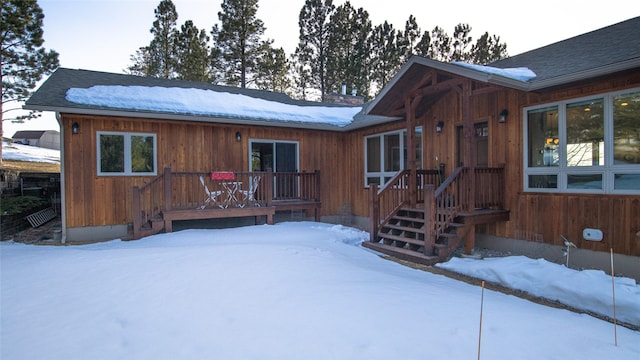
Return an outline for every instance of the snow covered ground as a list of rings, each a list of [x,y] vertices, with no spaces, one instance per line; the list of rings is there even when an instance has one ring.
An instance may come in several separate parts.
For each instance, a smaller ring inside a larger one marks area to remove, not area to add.
[[[359,246],[369,234],[350,228],[320,223],[301,222],[215,230],[190,230],[158,235],[131,242],[114,241],[81,246],[37,246],[9,242],[0,243],[1,276],[0,359],[450,359],[469,359],[478,357],[481,288],[388,261]],[[640,333],[584,314],[546,307],[512,296],[485,289],[480,356],[487,359],[640,359]],[[580,282],[582,302],[606,298],[611,291],[600,286],[599,274],[589,273],[590,281],[566,281],[561,269],[543,266],[522,257],[514,257],[501,266],[490,266],[500,260],[452,261],[448,266],[458,271],[470,268],[474,276],[503,278],[517,284],[532,281],[558,295],[567,291],[564,286]],[[638,287],[623,279],[616,283],[616,300],[621,303],[640,304]],[[637,307],[620,307],[617,315],[632,317]],[[480,262],[492,269],[479,270]],[[618,345],[614,345],[614,329]]]
[[[32,162],[40,162],[58,164],[60,163],[60,151],[33,146],[18,144],[13,144],[9,145],[3,141],[2,144],[2,158],[5,160],[10,160]]]

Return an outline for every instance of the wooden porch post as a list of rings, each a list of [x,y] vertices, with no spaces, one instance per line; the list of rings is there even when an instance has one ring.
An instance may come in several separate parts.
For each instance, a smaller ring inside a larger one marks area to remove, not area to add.
[[[320,190],[321,192],[320,170],[315,170],[315,201],[320,202],[321,200],[321,195]],[[315,209],[314,207],[314,215],[316,223],[321,221],[321,217],[320,208],[316,207]]]
[[[475,159],[476,145],[475,132],[471,109],[471,81],[468,79],[463,82],[462,101],[462,113],[463,127],[464,147],[465,151],[464,158],[464,164],[468,169],[468,173],[466,177],[466,181],[468,198],[468,202],[465,211],[472,212],[475,208]],[[469,225],[469,230],[465,238],[464,253],[470,255],[475,245],[475,225]]]
[[[167,167],[165,168],[164,169],[164,188],[165,210],[170,211],[172,208],[172,195],[171,172],[171,168]]]
[[[273,201],[274,195],[274,174],[271,168],[268,168],[266,174],[266,180],[265,178],[266,184],[266,192],[265,196],[266,204],[267,207],[271,206]]]
[[[379,211],[378,190],[378,186],[375,184],[370,184],[370,199],[369,203],[370,213],[370,241],[375,242],[377,238],[378,225],[379,221]]]
[[[409,181],[408,185],[409,189],[409,204],[411,208],[415,208],[417,200],[417,179],[416,152],[415,129],[415,108],[414,103],[410,97],[405,98],[405,110],[407,133],[407,161],[409,173]]]
[[[428,256],[432,255],[435,242],[434,235],[435,237],[435,228],[436,224],[435,221],[436,217],[435,216],[436,210],[434,192],[435,194],[435,189],[434,185],[430,184],[425,184],[424,187],[424,224],[424,254]]]
[[[139,239],[141,236],[141,225],[142,227],[140,196],[140,191],[138,186],[134,186],[132,195],[133,209],[132,208],[133,214],[133,239]]]

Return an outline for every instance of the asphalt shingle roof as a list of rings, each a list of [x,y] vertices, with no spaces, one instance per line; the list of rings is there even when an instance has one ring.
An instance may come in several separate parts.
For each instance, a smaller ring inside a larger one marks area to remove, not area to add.
[[[533,50],[488,64],[490,66],[500,68],[506,68],[527,67],[536,73],[536,78],[529,80],[531,84],[569,75],[592,70],[640,58],[640,16],[602,28]]]

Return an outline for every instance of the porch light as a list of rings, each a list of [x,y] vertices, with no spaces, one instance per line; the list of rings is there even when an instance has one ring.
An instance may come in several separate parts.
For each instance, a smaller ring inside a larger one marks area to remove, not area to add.
[[[441,133],[443,129],[444,123],[443,121],[438,121],[436,125],[436,133]]]
[[[237,143],[238,142],[242,141],[241,140],[241,135],[240,131],[237,131],[235,135]]]
[[[72,134],[78,134],[79,132],[79,126],[78,122],[74,122],[72,125],[71,130],[72,130]]]
[[[498,122],[501,123],[505,123],[508,115],[508,111],[507,109],[503,109],[499,114]]]

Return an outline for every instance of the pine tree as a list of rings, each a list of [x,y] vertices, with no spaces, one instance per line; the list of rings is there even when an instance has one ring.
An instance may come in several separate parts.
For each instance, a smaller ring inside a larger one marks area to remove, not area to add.
[[[313,79],[310,65],[308,65],[308,61],[311,57],[311,50],[309,47],[303,48],[299,45],[291,56],[291,63],[293,82],[294,86],[293,91],[294,97],[303,100],[308,100],[308,92],[312,90]]]
[[[428,55],[429,58],[436,60],[445,62],[449,61],[449,55],[451,52],[451,45],[452,41],[448,34],[440,27],[436,26],[431,32],[431,46]]]
[[[306,0],[300,12],[299,19],[299,44],[295,55],[299,62],[295,68],[308,69],[310,76],[310,81],[307,86],[315,87],[320,89],[320,96],[323,101],[326,90],[326,77],[327,73],[326,60],[329,44],[329,23],[330,17],[335,8],[331,0]]]
[[[164,78],[174,78],[176,74],[177,59],[176,52],[176,46],[178,35],[178,31],[176,25],[178,14],[172,0],[162,0],[154,11],[156,20],[154,21],[150,31],[153,37],[149,45],[138,49],[135,55],[130,56],[133,64],[127,68],[128,72],[137,75]]]
[[[42,28],[44,15],[36,0],[2,0],[1,8],[0,37],[0,64],[1,68],[0,79],[2,86],[2,101],[0,107],[0,141],[3,135],[2,124],[5,120],[23,121],[39,116],[39,113],[32,112],[26,115],[5,119],[5,114],[15,109],[4,109],[5,104],[11,102],[21,102],[26,100],[42,77],[52,72],[59,66],[58,53],[52,50],[47,51],[43,46],[44,41]],[[0,145],[0,164],[2,164],[2,150]]]
[[[184,80],[206,82],[210,82],[212,75],[210,69],[210,52],[208,43],[210,39],[204,30],[200,30],[195,26],[191,20],[187,20],[182,27],[177,39],[176,53],[177,57],[177,64],[176,68],[177,78]]]
[[[369,39],[371,32],[371,24],[368,13],[360,7],[357,11],[348,1],[336,8],[330,19],[329,28],[329,46],[327,54],[327,62],[326,91],[338,92],[343,82],[354,91],[364,96],[369,96],[370,85],[369,80],[369,66],[370,60]]]
[[[212,34],[222,54],[223,65],[226,70],[225,77],[227,85],[238,85],[244,88],[256,79],[253,78],[256,64],[265,49],[260,37],[264,34],[265,28],[263,22],[256,17],[258,8],[258,0],[223,0],[222,9],[218,14],[221,26],[214,26]]]
[[[500,43],[500,37],[495,35],[491,36],[486,31],[476,42],[472,47],[469,59],[470,62],[483,65],[507,57],[507,47],[506,43]]]
[[[264,50],[262,56],[258,59],[256,69],[256,85],[258,89],[284,93],[289,92],[291,87],[291,79],[289,78],[290,64],[286,56],[284,49],[280,48],[273,48],[270,42],[266,42],[263,44]]]
[[[393,25],[385,21],[382,25],[378,25],[373,28],[369,41],[371,52],[371,67],[370,78],[374,86],[380,89],[384,87],[395,73],[399,70],[402,65],[400,50],[398,44],[398,32],[394,29]]]
[[[471,31],[471,27],[467,24],[459,24],[455,27],[452,42],[451,54],[449,56],[449,61],[467,61],[470,55],[468,49],[467,49],[472,40],[472,37],[468,35]]]
[[[402,63],[407,62],[415,53],[415,47],[419,40],[421,34],[421,30],[417,22],[416,18],[411,14],[409,18],[406,22],[404,32],[400,33],[398,38],[398,42],[400,49],[402,53]]]

